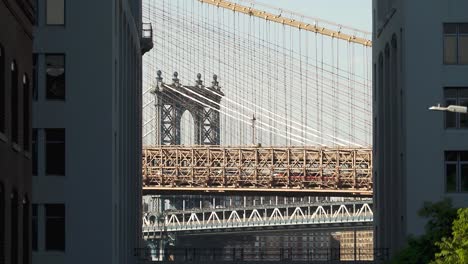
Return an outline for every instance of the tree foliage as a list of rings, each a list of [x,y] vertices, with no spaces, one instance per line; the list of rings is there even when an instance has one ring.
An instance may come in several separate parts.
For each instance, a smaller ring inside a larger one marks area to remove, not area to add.
[[[458,210],[458,215],[457,219],[453,222],[452,231],[452,237],[445,237],[439,242],[435,242],[441,251],[435,254],[435,261],[430,263],[437,264],[468,263],[468,208],[462,208]]]
[[[450,199],[445,199],[442,201],[434,203],[426,202],[423,207],[418,213],[421,217],[429,218],[425,228],[426,233],[418,237],[409,237],[408,240],[407,247],[402,250],[392,259],[391,263],[424,264],[429,263],[434,259],[435,253],[439,251],[439,249],[435,242],[440,242],[443,237],[451,237],[451,228],[453,220],[456,218],[457,212],[453,207]]]

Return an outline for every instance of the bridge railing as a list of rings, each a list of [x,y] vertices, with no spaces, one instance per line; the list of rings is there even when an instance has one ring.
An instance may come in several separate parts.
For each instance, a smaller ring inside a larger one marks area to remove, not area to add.
[[[278,208],[294,208],[299,207],[308,210],[307,208],[314,208],[318,206],[321,206],[329,208],[338,208],[344,204],[351,210],[357,210],[354,208],[359,208],[365,203],[372,207],[373,202],[372,198],[363,198],[359,199],[353,198],[340,198],[344,200],[327,200],[319,201],[297,200],[293,202],[289,201],[284,201],[280,199],[274,200],[269,200],[246,204],[233,204],[219,205],[207,207],[200,207],[192,205],[192,207],[185,207],[185,209],[168,209],[164,210],[165,214],[173,214],[182,215],[180,214],[211,212],[215,211],[220,212],[232,210],[247,210],[247,211],[255,209],[262,210],[268,210]],[[151,215],[156,215],[158,212],[147,211],[146,214]]]
[[[283,247],[267,248],[246,248],[229,247],[225,248],[166,248],[161,257],[161,252],[156,249],[144,248],[136,251],[140,259],[166,261],[169,263],[185,263],[189,262],[204,263],[214,263],[240,261],[244,262],[249,261],[255,262],[260,261],[269,262],[271,261],[281,263],[286,261],[290,263],[310,263],[310,261],[360,261],[360,263],[373,263],[388,260],[389,256],[389,252],[388,248],[349,247],[316,247],[312,248],[308,247],[282,248]]]
[[[206,230],[257,227],[277,226],[306,225],[339,224],[344,225],[354,223],[372,223],[373,217],[372,205],[367,203],[360,203],[356,208],[356,203],[337,205],[330,204],[328,205],[310,206],[284,207],[257,209],[246,210],[241,208],[237,210],[189,212],[186,213],[182,211],[168,213],[164,215],[164,223],[158,221],[156,216],[152,214],[146,214],[143,218],[143,232],[150,232],[154,233],[162,231],[167,232]]]

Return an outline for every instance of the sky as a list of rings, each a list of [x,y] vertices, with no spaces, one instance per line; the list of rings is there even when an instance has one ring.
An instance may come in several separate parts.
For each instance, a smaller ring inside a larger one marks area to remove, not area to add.
[[[341,24],[351,27],[371,32],[372,26],[372,0],[256,0],[254,1],[301,13],[308,16],[315,17]]]
[[[144,0],[144,17],[153,24],[154,48],[145,57],[144,124],[144,144],[154,145],[157,137],[155,122],[151,121],[155,117],[154,95],[149,92],[154,86],[156,70],[162,70],[164,79],[170,82],[173,71],[178,71],[181,83],[192,84],[197,72],[201,73],[205,84],[212,82],[211,76],[216,73],[225,95],[222,101],[221,126],[221,143],[228,145],[241,145],[252,142],[252,116],[256,117],[256,141],[267,145],[306,144],[339,144],[349,142],[365,146],[371,144],[371,127],[370,49],[355,45],[348,45],[343,39],[339,45],[329,37],[284,26],[257,18],[203,4],[196,0]],[[277,7],[273,9],[254,4],[254,8],[276,13],[279,8],[364,31],[371,31],[371,0],[228,0],[245,5],[251,1]],[[193,144],[193,130],[187,129],[193,126],[193,121],[183,118],[185,125],[182,133],[183,143]],[[338,27],[323,25],[333,31]],[[292,19],[302,19],[293,15]],[[306,23],[313,22],[305,18]]]

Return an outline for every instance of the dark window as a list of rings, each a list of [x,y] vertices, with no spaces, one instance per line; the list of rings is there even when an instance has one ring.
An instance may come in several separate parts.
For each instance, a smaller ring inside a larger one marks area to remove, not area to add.
[[[30,87],[28,78],[25,74],[23,77],[23,148],[26,152],[30,150],[30,129],[31,131],[30,108],[31,103],[30,98]]]
[[[4,51],[1,45],[0,46],[0,133],[5,133],[5,122],[6,118],[5,99],[5,56]]]
[[[64,0],[46,0],[46,21],[47,25],[64,25],[65,23],[65,5]]]
[[[18,218],[18,197],[16,192],[13,192],[11,198],[11,219],[10,217],[11,223],[11,241],[10,246],[11,244],[11,250],[10,254],[11,264],[18,264],[18,235],[19,237],[18,223],[19,219]]]
[[[36,25],[40,24],[38,23],[39,15],[38,9],[39,5],[38,4],[38,0],[32,0],[31,3],[33,8],[34,16],[35,17],[34,20],[34,25],[38,26]]]
[[[376,100],[377,92],[376,94],[377,86],[376,80],[377,76],[377,66],[374,62],[373,67],[373,76],[372,74],[373,78],[373,100],[376,101]]]
[[[18,71],[17,66],[15,62],[12,62],[11,65],[11,119],[11,136],[12,142],[17,143],[18,143],[18,98],[19,100],[18,95],[19,94],[18,89]]]
[[[33,251],[37,251],[38,249],[38,206],[37,204],[33,204],[32,207],[32,249]]]
[[[5,212],[5,193],[3,187],[3,186],[0,182],[0,263],[5,263],[5,227],[4,229],[6,213]]]
[[[46,214],[45,241],[45,246],[46,250],[50,250],[65,251],[65,208],[64,204],[46,204],[45,207]]]
[[[65,56],[62,54],[49,54],[45,56],[46,64],[46,98],[49,100],[65,100]]]
[[[27,197],[25,197],[23,201],[23,246],[22,250],[23,256],[23,264],[29,264],[30,254],[30,225],[31,221],[30,216],[30,206],[29,201]]]
[[[38,131],[37,129],[33,129],[32,134],[32,174],[33,176],[37,176],[38,164],[38,148],[37,135]]]
[[[468,64],[468,23],[444,23],[443,27],[444,35],[444,64]]]
[[[33,54],[33,65],[32,88],[32,96],[33,100],[37,100],[38,98],[38,67],[38,54]]]
[[[65,129],[45,129],[46,145],[46,175],[65,175]]]
[[[468,192],[468,151],[445,151],[445,167],[446,189],[447,192]]]
[[[457,169],[457,164],[448,164],[447,162],[446,167],[446,191],[449,192],[454,192],[456,191],[456,187]]]
[[[446,106],[455,105],[468,106],[468,88],[444,88],[444,94],[445,102]],[[445,128],[468,128],[468,115],[464,114],[457,113],[445,111]]]

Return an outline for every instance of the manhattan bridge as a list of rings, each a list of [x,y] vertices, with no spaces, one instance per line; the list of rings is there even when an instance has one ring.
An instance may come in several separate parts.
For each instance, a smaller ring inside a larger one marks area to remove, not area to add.
[[[372,171],[372,148],[371,33],[250,0],[227,1],[223,0],[146,0],[143,4],[143,16],[148,30],[152,30],[154,48],[144,57],[143,82],[143,236],[152,250],[151,259],[155,261],[179,261],[202,260],[251,261],[374,260],[377,255],[373,248]]]

